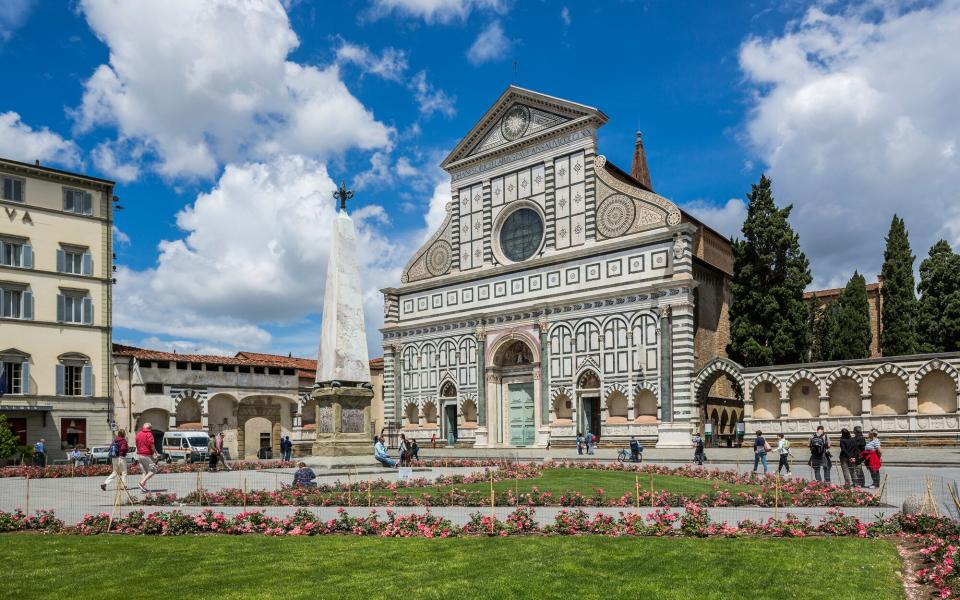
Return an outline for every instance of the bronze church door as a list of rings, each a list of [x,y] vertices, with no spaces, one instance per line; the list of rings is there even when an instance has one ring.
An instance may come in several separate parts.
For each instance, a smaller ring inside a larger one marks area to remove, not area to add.
[[[534,383],[515,383],[508,386],[509,394],[509,422],[510,442],[511,446],[528,446],[533,445],[535,438],[534,413]]]

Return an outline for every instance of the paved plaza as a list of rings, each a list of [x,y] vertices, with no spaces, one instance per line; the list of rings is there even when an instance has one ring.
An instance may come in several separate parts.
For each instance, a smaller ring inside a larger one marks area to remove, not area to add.
[[[929,484],[942,512],[955,515],[956,511],[947,487],[960,480],[960,450],[895,448],[886,451],[887,465],[882,472],[888,477],[884,497],[890,508],[845,508],[843,512],[867,520],[896,511],[908,496],[925,493]],[[0,478],[0,510],[26,509],[29,491],[29,510],[50,509],[68,523],[76,522],[86,514],[112,511],[114,499],[113,491],[102,492],[99,487],[104,477],[26,479],[22,478]],[[148,483],[151,491],[186,495],[200,487],[208,491],[236,488],[251,490],[276,490],[292,481],[293,469],[266,469],[210,473],[160,473]],[[508,452],[425,448],[421,454],[424,459],[484,458],[499,457],[504,459],[545,461],[558,460],[609,462],[615,460],[615,450],[601,449],[592,457],[578,456],[575,450],[565,449],[547,453],[542,450],[512,450]],[[318,471],[318,483],[360,482],[382,478],[389,480],[398,478],[395,471],[374,467],[361,467],[352,471]],[[714,449],[707,454],[713,461],[706,467],[743,472],[752,470],[752,455],[748,449]],[[787,509],[733,507],[709,509],[713,520],[735,523],[744,519],[765,519],[775,515],[785,516]],[[683,450],[650,450],[645,452],[644,465],[680,466]],[[489,514],[490,507],[431,507],[429,511],[463,524],[474,511]],[[415,470],[414,477],[433,480],[442,475],[467,474],[481,470],[477,467],[434,467]],[[827,508],[789,508],[791,514],[817,520],[827,513]],[[561,507],[537,507],[537,519],[541,522],[551,521]],[[800,455],[792,471],[797,477],[812,478],[812,474]],[[273,516],[290,515],[295,507],[253,507]],[[346,509],[353,514],[364,514],[368,511],[363,494],[357,494],[355,506]],[[322,518],[334,518],[338,507],[308,507]],[[391,507],[398,514],[423,513],[424,507]],[[180,509],[194,514],[204,509],[194,506],[164,506],[155,510]],[[600,512],[617,515],[625,508],[588,508],[589,513]],[[230,514],[241,512],[243,507],[216,507],[215,510]],[[510,507],[496,507],[495,514],[502,518],[512,511]],[[124,513],[141,508],[150,512],[151,508],[125,505],[118,510]],[[138,476],[130,476],[128,485],[135,487]],[[833,482],[843,481],[835,467]],[[775,458],[771,457],[770,473],[775,471]],[[134,488],[130,495],[139,498],[143,495]],[[642,514],[652,512],[653,508],[641,507]],[[378,511],[383,514],[387,508],[381,506]]]

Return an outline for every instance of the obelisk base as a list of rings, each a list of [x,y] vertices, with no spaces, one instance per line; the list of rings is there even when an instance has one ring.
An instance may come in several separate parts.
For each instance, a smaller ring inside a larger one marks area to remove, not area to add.
[[[312,450],[313,458],[309,460],[309,464],[325,468],[336,468],[374,465],[378,464],[373,457],[373,434],[371,422],[371,405],[374,391],[361,387],[318,387],[313,392],[313,398],[317,401],[316,416],[316,435]]]

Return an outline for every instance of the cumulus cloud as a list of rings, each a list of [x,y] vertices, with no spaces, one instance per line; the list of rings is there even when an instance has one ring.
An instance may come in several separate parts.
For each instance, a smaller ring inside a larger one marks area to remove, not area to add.
[[[177,215],[177,224],[184,236],[161,242],[156,266],[142,272],[123,267],[117,273],[115,324],[120,327],[227,347],[259,349],[270,347],[271,337],[264,324],[290,323],[321,312],[326,265],[331,241],[330,232],[336,209],[332,194],[336,187],[322,162],[298,156],[281,156],[265,162],[228,165],[212,190],[201,194]],[[376,355],[379,348],[378,327],[382,325],[382,304],[378,288],[399,281],[399,270],[411,250],[401,239],[389,239],[381,232],[388,217],[381,206],[367,206],[353,212],[358,238],[358,260],[364,276],[364,301],[370,349]]]
[[[507,6],[505,0],[374,0],[368,15],[374,18],[380,18],[392,14],[422,19],[428,23],[448,23],[454,21],[464,21],[475,10],[485,10],[500,13],[506,12]]]
[[[11,39],[15,31],[23,25],[35,3],[34,0],[4,0],[0,5],[0,42],[5,42]]]
[[[101,172],[121,183],[128,183],[137,179],[140,173],[140,166],[135,160],[123,161],[118,157],[119,152],[124,156],[132,156],[140,153],[122,149],[122,143],[108,141],[97,145],[91,152],[94,164]]]
[[[917,3],[904,8],[881,2],[870,2],[844,8],[812,8],[778,37],[748,39],[740,49],[740,65],[755,93],[745,132],[749,143],[766,165],[780,204],[794,203],[792,219],[811,262],[816,284],[846,279],[856,268],[870,276],[879,272],[885,235],[894,211],[906,219],[915,254],[922,257],[938,237],[947,235],[956,247],[960,242],[960,162],[955,151],[960,134],[960,66],[960,1],[950,0],[937,3]]]
[[[367,47],[343,41],[335,54],[338,62],[356,65],[365,73],[373,74],[387,80],[399,82],[408,66],[406,55],[404,51],[388,47],[378,56]]]
[[[65,139],[45,127],[34,129],[22,121],[18,113],[11,111],[0,113],[0,155],[24,162],[31,162],[38,160],[45,162],[51,162],[68,167],[77,167],[82,163],[79,150],[75,143]]]
[[[240,3],[223,0],[172,0],[156,4],[115,0],[82,0],[81,8],[91,28],[110,49],[109,64],[100,65],[85,83],[82,104],[73,112],[80,133],[101,126],[116,126],[120,139],[135,141],[155,155],[157,172],[170,177],[211,177],[223,163],[268,159],[274,154],[297,153],[323,158],[351,148],[376,149],[389,146],[392,129],[380,122],[352,95],[340,79],[337,63],[323,68],[286,60],[299,43],[281,3],[274,0],[252,0]],[[113,153],[116,164],[129,162]]]
[[[478,36],[467,52],[467,58],[472,64],[477,65],[487,62],[497,60],[503,58],[509,51],[512,44],[511,40],[506,37],[502,27],[498,21],[492,21]]]
[[[563,6],[560,13],[561,21],[567,26],[571,25],[572,20],[568,6]]]
[[[741,229],[747,212],[745,201],[735,198],[731,198],[724,205],[720,206],[701,200],[697,200],[685,203],[680,208],[692,215],[710,227],[727,237],[742,237]]]

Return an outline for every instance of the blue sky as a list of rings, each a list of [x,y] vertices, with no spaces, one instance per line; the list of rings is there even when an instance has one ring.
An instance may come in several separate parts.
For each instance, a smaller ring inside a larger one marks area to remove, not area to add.
[[[449,184],[436,165],[510,83],[598,107],[611,118],[600,134],[600,152],[629,168],[635,130],[642,129],[655,189],[725,233],[735,234],[745,211],[741,199],[764,170],[772,175],[778,200],[795,204],[794,221],[819,286],[840,285],[854,269],[875,275],[882,258],[882,240],[894,210],[906,217],[918,257],[940,236],[956,245],[960,235],[957,93],[960,89],[960,5],[956,2],[829,2],[526,2],[498,0],[406,0],[201,2],[190,0],[150,3],[91,0],[64,3],[12,0],[0,7],[0,56],[8,83],[0,100],[0,155],[116,178],[125,210],[118,214],[118,282],[115,302],[116,340],[159,348],[230,353],[242,349],[315,354],[333,182],[344,178],[358,190],[354,207],[363,247],[370,355],[379,355],[380,287],[398,283],[401,266],[441,219]]]

